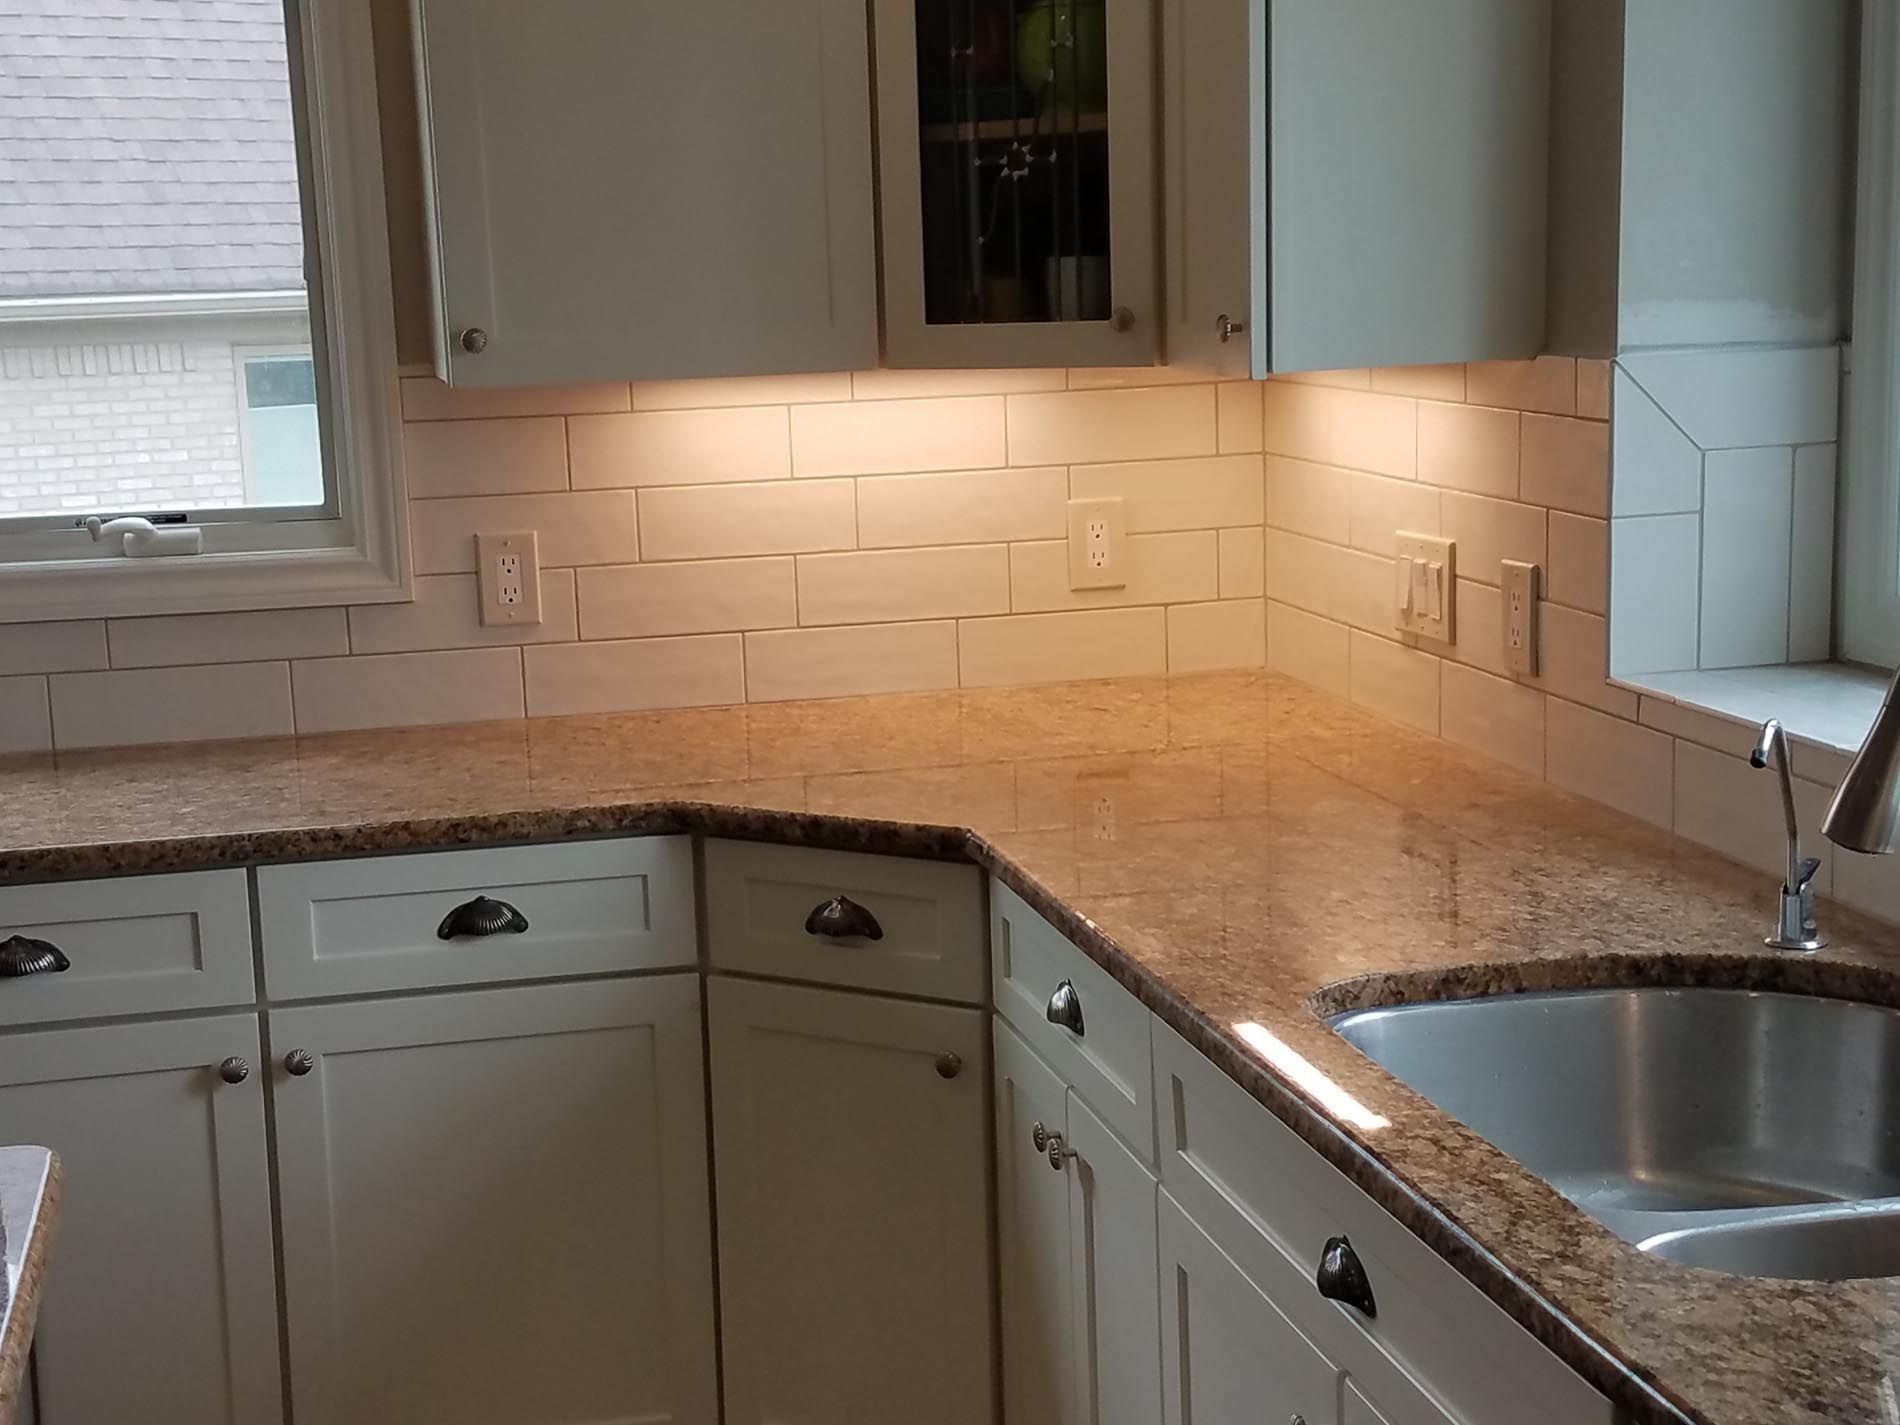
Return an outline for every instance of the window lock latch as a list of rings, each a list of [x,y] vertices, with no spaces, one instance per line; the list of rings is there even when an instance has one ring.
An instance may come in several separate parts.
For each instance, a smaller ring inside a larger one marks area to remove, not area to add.
[[[122,516],[104,520],[96,516],[85,519],[84,526],[95,543],[112,536],[120,539],[120,551],[124,556],[136,558],[196,555],[203,551],[202,530],[194,526],[171,526],[160,528],[147,518],[136,516]]]

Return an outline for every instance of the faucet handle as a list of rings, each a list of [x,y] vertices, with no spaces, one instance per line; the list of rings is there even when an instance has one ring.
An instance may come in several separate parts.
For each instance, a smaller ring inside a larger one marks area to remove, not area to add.
[[[1796,884],[1788,888],[1792,892],[1798,894],[1811,894],[1812,883],[1820,868],[1822,863],[1819,857],[1808,857],[1800,862]]]

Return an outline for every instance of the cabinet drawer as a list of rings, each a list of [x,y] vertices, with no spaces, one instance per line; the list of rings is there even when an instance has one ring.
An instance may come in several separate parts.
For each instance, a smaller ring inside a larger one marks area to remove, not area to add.
[[[978,1004],[984,999],[985,965],[981,874],[974,866],[738,841],[709,840],[705,846],[706,908],[709,960],[714,968]],[[848,905],[822,927],[812,918],[839,897],[869,913],[871,920],[858,923]],[[845,934],[861,927],[877,934]]]
[[[67,968],[0,980],[0,1026],[244,1004],[255,999],[248,897],[243,869],[220,870],[0,888],[0,941],[16,936],[50,943],[65,958]]]
[[[1155,1161],[1155,1135],[1149,1013],[1140,1002],[1007,887],[991,881],[992,969],[996,1008],[1081,1096],[1148,1163]],[[1052,1000],[1065,984],[1071,992],[1079,1029],[1052,1022]]]
[[[257,873],[266,988],[278,999],[458,985],[691,965],[696,961],[690,843],[682,836],[470,850],[267,867]],[[460,930],[448,918],[479,896],[505,904],[465,916]]]
[[[1158,1023],[1154,1027],[1156,1095],[1167,1121],[1161,1127],[1163,1185],[1316,1345],[1351,1375],[1390,1425],[1519,1425],[1529,1417],[1559,1425],[1611,1425],[1610,1404],[1447,1263],[1175,1032]],[[1370,1281],[1377,1309],[1375,1318],[1320,1296],[1313,1280],[1327,1240],[1347,1236]]]

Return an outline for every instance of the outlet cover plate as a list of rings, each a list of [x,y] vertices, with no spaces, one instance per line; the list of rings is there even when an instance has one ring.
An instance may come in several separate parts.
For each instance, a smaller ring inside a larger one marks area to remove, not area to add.
[[[1449,645],[1455,643],[1456,545],[1451,539],[1398,530],[1394,568],[1394,619],[1398,631]]]
[[[536,532],[531,531],[515,533],[476,534],[481,625],[492,627],[523,627],[542,623],[541,585]]]
[[[1534,677],[1538,674],[1539,616],[1539,565],[1506,559],[1501,564],[1504,614],[1502,624],[1502,651],[1506,669],[1516,675]]]
[[[1070,587],[1073,591],[1124,587],[1127,583],[1126,564],[1126,532],[1124,502],[1118,497],[1068,501],[1068,551]]]

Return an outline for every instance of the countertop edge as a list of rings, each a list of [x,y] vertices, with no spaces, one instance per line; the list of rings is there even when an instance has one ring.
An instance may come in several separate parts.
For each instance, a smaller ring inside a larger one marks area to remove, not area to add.
[[[63,1180],[59,1155],[48,1151],[45,1156],[41,1179],[30,1222],[26,1226],[26,1243],[19,1276],[9,1301],[0,1312],[0,1425],[10,1422],[16,1413],[26,1372],[49,1257],[58,1226]]]

